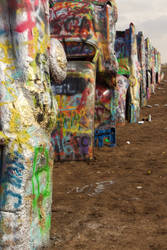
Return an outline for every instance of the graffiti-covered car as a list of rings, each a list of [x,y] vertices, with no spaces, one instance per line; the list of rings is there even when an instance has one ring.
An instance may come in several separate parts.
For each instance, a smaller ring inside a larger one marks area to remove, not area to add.
[[[94,128],[95,108],[95,97],[96,79],[105,78],[108,87],[114,83],[114,75],[117,70],[117,61],[114,53],[113,38],[113,34],[115,31],[115,23],[117,19],[117,9],[114,1],[95,1],[91,0],[77,1],[58,1],[52,1],[52,5],[50,7],[50,24],[52,37],[55,37],[59,39],[64,47],[67,56],[68,64],[68,71],[66,80],[60,85],[53,87],[54,94],[58,102],[59,109],[56,127],[52,134],[52,140],[55,150],[55,160],[74,160],[93,159]]]
[[[133,23],[131,23],[129,27],[130,28],[123,31],[117,31],[116,33],[115,50],[119,65],[119,69],[118,74],[127,78],[129,82],[129,86],[127,94],[126,103],[127,103],[126,107],[126,117],[129,122],[135,122],[139,119],[140,113],[140,77],[141,79],[140,72],[140,65],[138,60],[137,49],[137,43],[135,31],[135,27]]]
[[[147,102],[147,89],[146,72],[146,64],[145,49],[145,45],[144,36],[142,32],[138,32],[137,37],[137,42],[138,56],[138,60],[140,64],[140,72],[141,76],[140,87],[140,101],[141,107],[146,106]]]
[[[157,84],[160,83],[161,79],[161,57],[160,53],[156,48],[155,50],[155,66],[156,78],[156,82]]]
[[[154,85],[154,92],[155,90],[155,89],[158,83],[160,83],[160,79],[161,65],[161,59],[160,54],[156,48],[152,46],[151,55],[151,63],[152,61],[151,67],[153,74],[152,84]]]
[[[101,6],[101,11],[98,12],[99,17],[98,18],[98,23],[97,30],[98,38],[99,58],[97,68],[96,92],[95,109],[95,138],[99,137],[100,144],[103,145],[103,139],[106,139],[111,147],[115,145],[115,136],[116,114],[116,109],[118,104],[117,91],[116,92],[117,82],[116,77],[118,69],[118,64],[114,48],[115,39],[116,31],[116,24],[118,16],[117,11],[117,6],[115,1],[100,1],[104,3]],[[105,58],[102,61],[101,58]],[[99,5],[98,9],[100,7],[100,3]]]
[[[151,59],[151,44],[149,38],[146,38],[145,41],[145,54],[146,70],[146,81],[147,85],[146,83],[147,87],[147,99],[149,99],[151,95],[152,89],[152,87],[151,86],[153,81],[152,80],[152,74],[153,76],[152,72]]]

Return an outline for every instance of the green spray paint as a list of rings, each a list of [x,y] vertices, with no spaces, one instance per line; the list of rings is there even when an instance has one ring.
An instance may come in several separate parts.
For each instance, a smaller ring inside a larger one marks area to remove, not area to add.
[[[33,164],[33,171],[32,184],[33,204],[33,211],[38,213],[38,217],[41,235],[45,234],[46,233],[50,230],[51,222],[51,215],[49,214],[45,215],[43,208],[45,205],[48,199],[51,195],[51,170],[49,164],[49,154],[48,149],[44,148],[42,146],[40,147],[36,147],[35,150],[35,154]],[[45,174],[45,183],[40,182],[40,177]],[[43,185],[43,190],[40,189]]]

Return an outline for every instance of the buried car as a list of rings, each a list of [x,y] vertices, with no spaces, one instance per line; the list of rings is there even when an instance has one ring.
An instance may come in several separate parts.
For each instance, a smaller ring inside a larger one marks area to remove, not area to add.
[[[105,120],[96,120],[96,105],[95,101],[96,87],[96,82],[102,85],[105,83],[109,91],[113,92],[116,84],[117,60],[114,53],[114,46],[115,24],[117,17],[117,10],[115,1],[95,1],[91,0],[77,1],[53,1],[50,11],[50,23],[52,36],[60,40],[66,53],[68,62],[67,78],[62,84],[54,86],[53,90],[59,106],[57,125],[52,134],[52,140],[55,152],[55,160],[84,160],[93,158],[94,136],[94,129],[100,129],[103,122],[110,127],[114,124],[111,114],[114,109],[109,103],[109,116],[106,116]]]
[[[129,122],[133,123],[138,121],[140,114],[140,77],[141,79],[140,72],[140,67],[137,54],[137,44],[135,31],[135,27],[133,23],[131,23],[129,27],[130,28],[123,31],[117,31],[116,34],[115,50],[119,65],[119,69],[118,74],[122,76],[126,77],[129,83],[129,87],[127,92],[126,101],[126,110],[123,112],[126,112],[126,118]]]

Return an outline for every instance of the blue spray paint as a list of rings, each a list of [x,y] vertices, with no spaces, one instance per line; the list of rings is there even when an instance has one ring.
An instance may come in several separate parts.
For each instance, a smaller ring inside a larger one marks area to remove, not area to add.
[[[24,167],[20,160],[24,160],[23,156],[17,152],[14,152],[14,156],[13,156],[9,154],[6,158],[6,163],[5,161],[6,169],[2,175],[1,179],[0,180],[0,184],[2,191],[2,192],[0,195],[0,209],[1,209],[6,205],[8,196],[12,196],[12,197],[17,199],[17,202],[14,203],[13,206],[15,209],[19,208],[22,204],[22,197],[20,194],[13,191],[9,189],[8,188],[9,183],[14,187],[18,189],[20,189],[22,186],[22,179]]]

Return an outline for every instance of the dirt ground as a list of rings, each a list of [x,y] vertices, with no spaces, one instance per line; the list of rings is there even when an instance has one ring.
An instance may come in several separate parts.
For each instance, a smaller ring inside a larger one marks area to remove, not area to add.
[[[163,81],[156,90],[156,94],[151,97],[149,104],[153,107],[146,107],[142,109],[141,116],[141,120],[147,118],[150,113],[153,120],[151,122],[145,121],[144,124],[128,124],[117,129],[117,146],[113,148],[106,147],[95,150],[95,160],[91,162],[75,162],[57,163],[54,169],[54,176],[52,218],[51,241],[52,246],[48,249],[65,250],[77,250],[81,249],[98,250],[167,250],[167,81]]]

